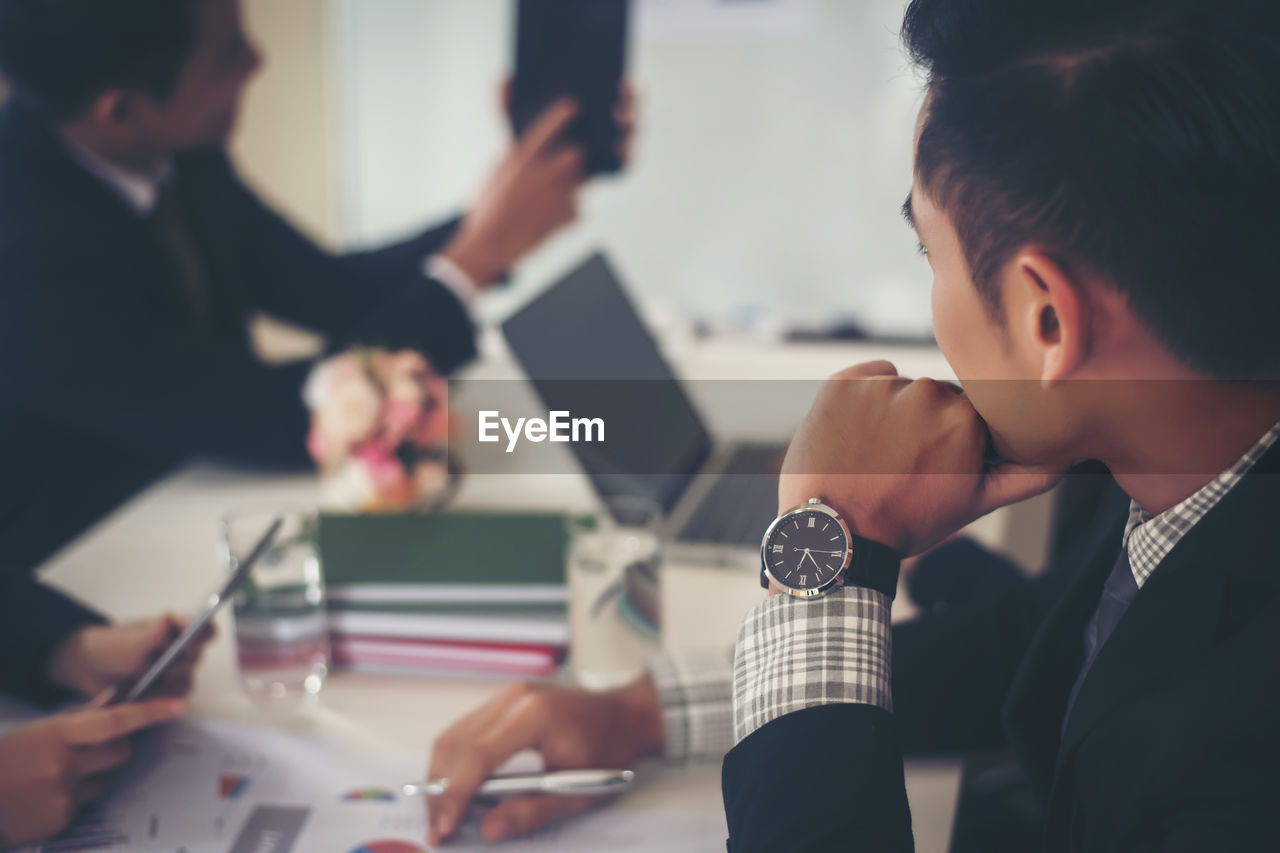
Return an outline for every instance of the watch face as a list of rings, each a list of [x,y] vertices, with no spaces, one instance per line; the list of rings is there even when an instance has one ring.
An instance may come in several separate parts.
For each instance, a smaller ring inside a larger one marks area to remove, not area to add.
[[[795,590],[814,591],[831,583],[846,565],[849,543],[844,526],[829,515],[821,511],[807,510],[787,515],[777,523],[764,544],[763,557],[769,573],[779,583]]]

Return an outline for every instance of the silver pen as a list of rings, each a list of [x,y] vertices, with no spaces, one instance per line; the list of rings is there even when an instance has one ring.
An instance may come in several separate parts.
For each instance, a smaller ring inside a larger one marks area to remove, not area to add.
[[[476,792],[476,796],[501,797],[534,794],[561,796],[596,795],[619,793],[631,785],[636,775],[630,770],[585,769],[548,772],[511,774],[490,777]],[[449,788],[450,780],[446,777],[419,783],[406,783],[400,787],[403,796],[439,796]]]

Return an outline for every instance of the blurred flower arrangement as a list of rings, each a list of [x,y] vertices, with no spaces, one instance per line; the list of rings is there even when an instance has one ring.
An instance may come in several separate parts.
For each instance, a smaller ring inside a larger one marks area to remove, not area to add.
[[[369,348],[351,350],[323,361],[312,370],[302,394],[311,414],[311,427],[306,446],[324,476],[326,503],[351,510],[382,511],[435,508],[445,501],[456,478],[447,451],[449,428],[446,381],[435,373],[426,357],[408,349],[395,352]]]

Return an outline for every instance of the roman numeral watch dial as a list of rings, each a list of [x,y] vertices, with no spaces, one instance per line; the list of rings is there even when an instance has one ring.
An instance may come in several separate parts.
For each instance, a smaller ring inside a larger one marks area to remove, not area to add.
[[[772,581],[785,592],[798,597],[811,597],[823,594],[837,584],[851,560],[851,537],[847,526],[835,511],[814,499],[807,504],[785,513],[774,521],[766,533],[762,546],[763,582]]]

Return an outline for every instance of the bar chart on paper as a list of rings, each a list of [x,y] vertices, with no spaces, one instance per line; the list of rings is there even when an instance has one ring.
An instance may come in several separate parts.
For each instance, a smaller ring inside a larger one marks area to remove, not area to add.
[[[421,755],[351,753],[318,737],[204,722],[176,724],[141,741],[135,760],[108,800],[82,816],[61,837],[29,849],[43,853],[80,853],[86,851],[154,851],[158,853],[284,853],[310,851],[396,853],[424,851],[425,819],[421,802],[400,798],[388,787],[421,771]]]
[[[346,750],[319,736],[202,722],[183,722],[157,732],[140,743],[136,758],[106,801],[80,818],[63,836],[20,853],[263,853],[432,853],[425,844],[426,816],[422,799],[400,796],[397,785],[422,773],[424,756],[408,753],[365,753]],[[695,853],[724,845],[724,818],[717,814],[653,813],[610,809],[563,821],[504,844],[482,844],[477,812],[470,815],[448,847],[449,853],[570,853],[591,851]]]

